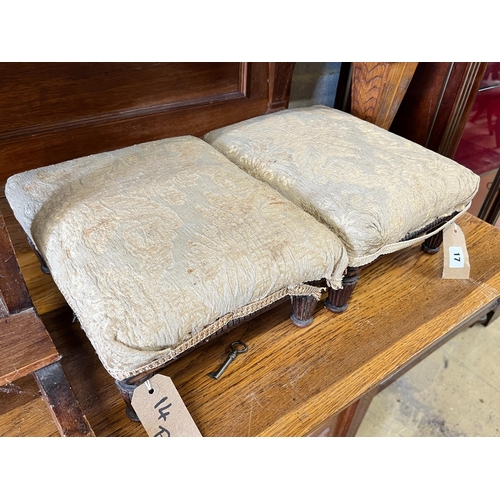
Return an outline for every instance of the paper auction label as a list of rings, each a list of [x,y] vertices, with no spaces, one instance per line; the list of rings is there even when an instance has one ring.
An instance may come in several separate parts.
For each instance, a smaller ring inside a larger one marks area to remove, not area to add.
[[[170,378],[159,374],[157,374],[146,382],[137,387],[134,391],[131,403],[147,433],[151,437],[202,437],[187,408]]]

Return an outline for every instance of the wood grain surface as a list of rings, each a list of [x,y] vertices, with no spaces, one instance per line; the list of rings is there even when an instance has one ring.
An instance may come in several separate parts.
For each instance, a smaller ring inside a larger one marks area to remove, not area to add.
[[[319,303],[313,325],[298,329],[290,320],[291,304],[286,302],[195,350],[165,368],[161,373],[171,377],[203,436],[273,436],[352,435],[377,389],[497,304],[500,293],[500,266],[497,256],[500,240],[498,230],[467,214],[459,220],[468,240],[471,265],[471,279],[462,281],[441,280],[442,254],[427,255],[415,247],[384,257],[361,271],[363,276],[345,314],[333,314]],[[200,136],[208,130],[287,106],[293,63],[110,63],[94,64],[56,63],[7,65],[1,64],[7,91],[0,101],[6,111],[0,124],[2,174],[0,183],[14,172],[172,135],[192,134]],[[62,358],[60,364],[93,430],[97,436],[147,436],[142,426],[127,419],[124,404],[110,375],[105,371],[94,350],[49,275],[42,273],[37,259],[3,197],[0,203],[32,301]],[[414,72],[416,63],[353,63],[352,113],[388,130]],[[57,373],[40,373],[39,386],[27,375],[0,388],[0,436],[56,436],[60,434],[51,414],[51,387],[46,382],[58,379]],[[243,340],[250,350],[238,357],[217,382],[206,375],[226,359],[231,341]],[[10,291],[0,299],[0,313],[10,310]]]
[[[113,150],[139,143],[175,136],[192,135],[200,137],[211,130],[272,111],[287,108],[293,63],[246,62],[108,63],[84,63],[52,62],[48,63],[0,63],[2,91],[0,95],[0,185],[15,173],[101,152]]]
[[[34,371],[58,360],[61,358],[43,324],[32,308],[23,312],[4,318],[0,319],[0,386],[14,381]]]
[[[351,112],[356,117],[375,124],[387,130],[390,128],[405,94],[409,86],[418,63],[402,62],[353,62]]]
[[[32,304],[3,215],[0,212],[0,351],[0,393],[9,394],[17,394],[17,381],[32,375],[38,384],[43,399],[60,436],[95,436],[73,392],[60,362],[60,355],[42,321]],[[17,429],[11,425],[15,422],[9,412],[8,430]],[[19,431],[15,430],[15,435],[19,435]]]

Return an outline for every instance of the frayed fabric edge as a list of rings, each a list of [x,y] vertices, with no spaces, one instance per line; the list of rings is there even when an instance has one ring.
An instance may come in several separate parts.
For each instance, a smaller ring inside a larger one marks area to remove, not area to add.
[[[312,285],[302,284],[296,286],[288,287],[287,291],[287,295],[291,297],[296,296],[313,296],[319,301],[323,292],[325,291],[326,287],[317,287]]]
[[[226,325],[232,320],[244,317],[262,309],[274,303],[287,296],[303,296],[312,295],[320,301],[323,288],[305,284],[300,284],[283,288],[261,299],[242,307],[235,311],[224,315],[213,323],[207,326],[177,347],[172,349],[168,348],[158,358],[139,367],[133,368],[128,370],[112,368],[107,362],[107,360],[100,357],[101,362],[110,375],[117,380],[124,380],[142,373],[151,371],[162,366],[168,362],[176,358],[185,351],[206,340],[220,329]]]

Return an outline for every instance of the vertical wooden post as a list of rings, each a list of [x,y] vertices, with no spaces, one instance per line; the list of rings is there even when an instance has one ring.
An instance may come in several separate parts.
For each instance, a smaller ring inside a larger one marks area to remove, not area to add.
[[[351,114],[387,130],[389,129],[410,83],[418,63],[402,62],[398,63],[378,62],[354,62],[353,66],[351,90],[352,94]]]
[[[72,389],[64,372],[60,362],[55,362],[32,373],[40,389],[43,398],[48,407],[54,421],[61,436],[66,437],[96,437],[79,403],[76,399]]]
[[[271,62],[273,63],[269,63],[269,90],[268,109],[266,113],[278,111],[288,108],[293,71],[294,71],[295,63]]]

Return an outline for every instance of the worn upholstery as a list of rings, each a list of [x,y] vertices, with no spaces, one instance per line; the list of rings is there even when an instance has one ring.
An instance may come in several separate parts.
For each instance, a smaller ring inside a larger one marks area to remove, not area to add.
[[[412,142],[351,115],[325,106],[313,106],[309,108],[287,110],[255,118],[210,132],[203,138],[210,144],[251,175],[267,183],[297,205],[312,215],[338,235],[348,250],[350,267],[366,265],[382,254],[393,252],[427,237],[401,242],[408,235],[456,212],[460,214],[467,209],[479,186],[479,177],[468,169],[453,161]]]
[[[317,289],[303,283],[324,278],[334,287],[340,286],[343,272],[347,265],[347,255],[343,246],[331,232],[268,186],[246,174],[201,139],[187,136],[142,144],[33,170],[13,176],[7,182],[6,195],[15,215],[46,261],[56,284],[75,313],[107,370],[117,379],[124,379],[157,367],[200,342],[233,319],[255,312],[288,295],[318,294]]]

